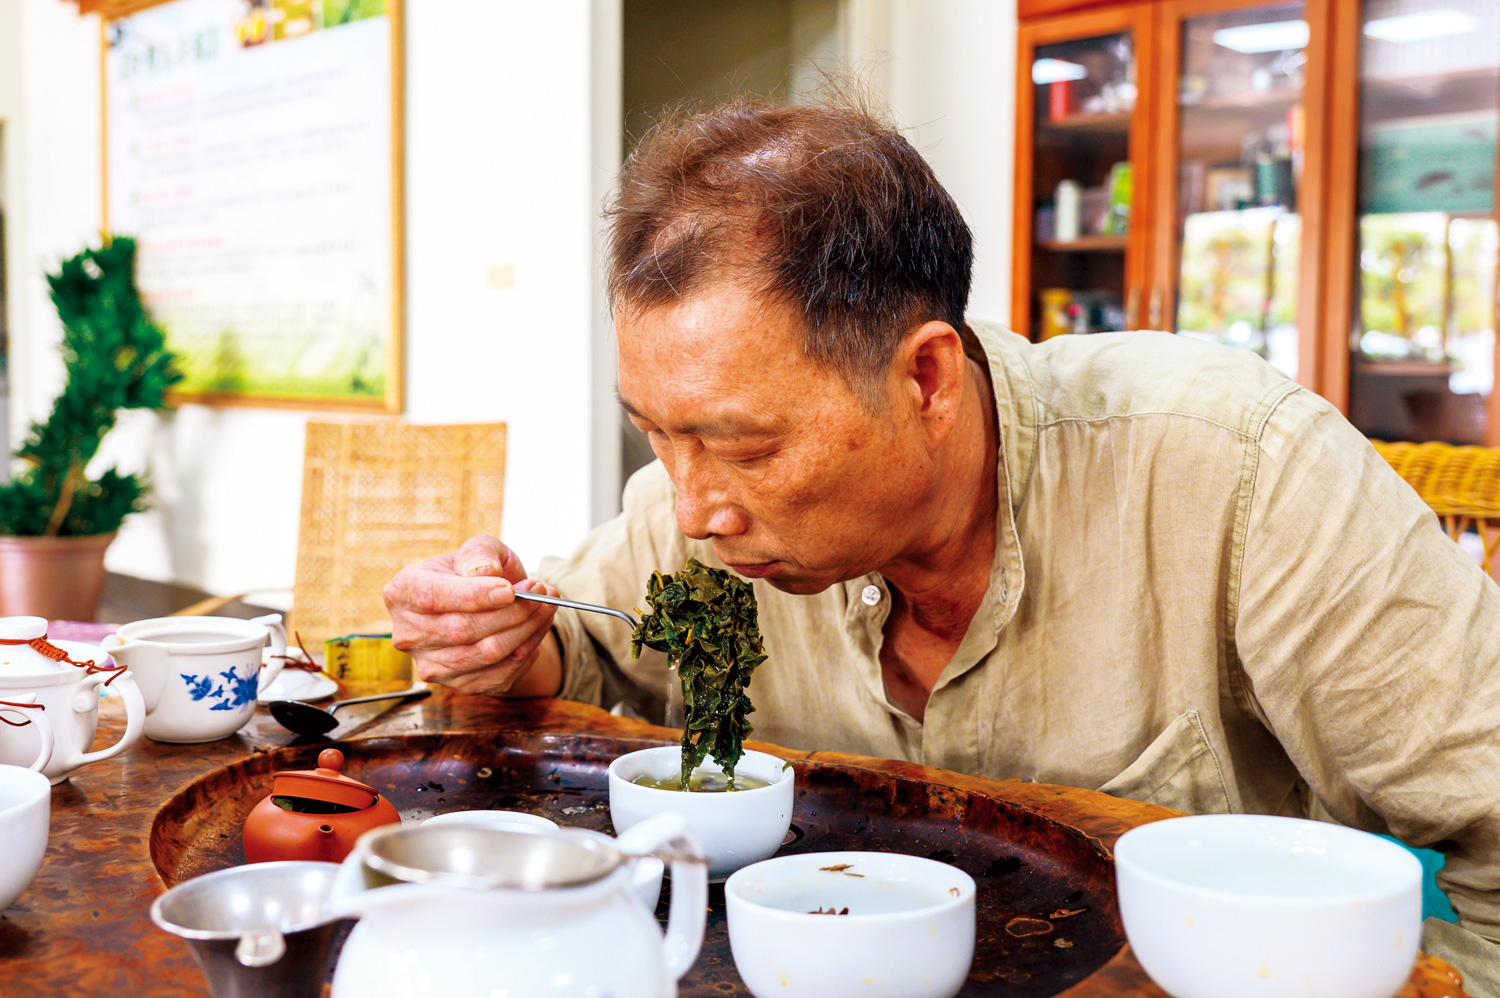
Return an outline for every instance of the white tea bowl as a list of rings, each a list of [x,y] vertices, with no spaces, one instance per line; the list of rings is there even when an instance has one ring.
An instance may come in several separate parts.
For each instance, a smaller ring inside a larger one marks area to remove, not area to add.
[[[4,843],[5,858],[0,863],[0,909],[6,909],[15,902],[33,879],[40,868],[49,838],[51,781],[41,773],[15,765],[0,765],[0,843]]]
[[[658,781],[680,776],[681,748],[675,745],[634,751],[616,758],[608,768],[610,812],[616,832],[623,835],[629,828],[661,813],[679,813],[685,818],[688,834],[698,843],[708,863],[710,878],[722,878],[747,865],[773,856],[783,843],[790,828],[794,804],[794,775],[784,760],[764,753],[745,750],[734,773],[762,780],[767,786],[730,792],[685,792],[644,786],[632,782],[644,776]],[[693,772],[721,776],[724,772],[711,758]]]
[[[925,858],[893,853],[827,852],[782,856],[751,865],[730,876],[725,885],[728,932],[735,965],[754,998],[823,998],[834,995],[857,995],[863,998],[950,998],[962,989],[973,959],[976,920],[974,879],[954,866]]]
[[[1148,974],[1174,998],[1391,998],[1411,973],[1421,932],[1421,864],[1409,852],[1374,835],[1332,824],[1295,818],[1251,815],[1203,815],[1164,820],[1133,829],[1119,838],[1115,850],[1120,912],[1129,943]]]
[[[506,829],[535,829],[555,831],[560,827],[551,820],[542,816],[514,810],[484,809],[472,809],[448,812],[430,817],[423,821],[422,825],[443,824],[466,824]]]

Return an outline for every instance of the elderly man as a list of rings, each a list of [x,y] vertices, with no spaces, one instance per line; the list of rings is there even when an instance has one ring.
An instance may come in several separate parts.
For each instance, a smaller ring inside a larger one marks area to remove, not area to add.
[[[505,545],[488,536],[398,575],[386,589],[398,645],[414,653],[422,676],[465,692],[611,701],[633,690],[660,696],[667,675],[659,655],[633,662],[622,622],[514,600],[513,587],[615,606],[639,605],[651,570],[675,571],[690,555],[753,580],[769,659],[753,678],[756,736],[785,745],[900,758],[971,773],[1091,787],[1192,812],[1255,812],[1326,817],[1448,852],[1442,881],[1466,929],[1500,940],[1500,590],[1441,531],[1430,512],[1333,408],[1249,354],[1153,332],[1029,341],[966,316],[972,255],[970,230],[926,163],[895,130],[855,110],[742,103],[664,121],[630,156],[612,206],[609,284],[619,341],[619,399],[660,460],[630,480],[621,516],[597,529],[572,556],[531,577]],[[1434,924],[1427,944],[1452,955],[1483,994],[1484,942],[1453,926]]]

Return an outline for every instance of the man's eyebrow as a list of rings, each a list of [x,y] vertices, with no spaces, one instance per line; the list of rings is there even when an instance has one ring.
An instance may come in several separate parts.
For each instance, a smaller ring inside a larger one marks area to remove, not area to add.
[[[628,415],[637,418],[645,419],[635,406],[621,394],[617,384],[614,391],[617,402]]]
[[[710,419],[703,422],[674,427],[675,431],[688,435],[708,438],[752,435],[760,435],[766,432],[760,428],[747,426],[731,417],[730,418]],[[615,389],[615,396],[618,403],[629,416],[651,423],[656,421],[644,415],[627,399],[621,394],[617,385]]]

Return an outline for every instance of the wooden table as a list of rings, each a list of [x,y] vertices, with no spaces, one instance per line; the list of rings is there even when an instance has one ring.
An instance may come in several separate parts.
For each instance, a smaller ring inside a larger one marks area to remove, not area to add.
[[[81,769],[53,790],[51,838],[42,869],[17,904],[0,915],[0,994],[61,996],[205,996],[207,987],[184,942],[152,925],[147,910],[164,888],[148,853],[148,838],[156,811],[179,787],[204,773],[255,754],[294,743],[295,736],[278,726],[260,706],[252,723],[231,738],[199,746],[170,746],[143,739],[119,756]],[[674,740],[678,733],[557,699],[509,702],[436,690],[431,698],[376,714],[382,704],[344,709],[371,712],[345,722],[333,735],[338,738],[460,731],[535,730]],[[1128,828],[1172,814],[1164,809],[1087,791],[1012,781],[990,781],[898,762],[857,757],[793,752],[757,745],[789,758],[832,761],[896,775],[943,782],[1012,802],[1079,829],[1109,845]],[[1090,978],[1066,992],[1069,998],[1137,997],[1166,998],[1146,977],[1126,947]],[[101,710],[99,745],[113,740],[124,726],[117,699],[108,699]]]

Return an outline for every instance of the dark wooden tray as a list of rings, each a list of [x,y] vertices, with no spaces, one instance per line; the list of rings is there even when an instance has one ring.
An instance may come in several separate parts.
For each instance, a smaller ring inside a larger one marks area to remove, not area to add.
[[[1046,996],[1060,993],[1093,974],[1118,954],[1125,942],[1115,898],[1112,858],[1099,842],[1028,807],[960,786],[790,753],[798,781],[792,836],[783,853],[859,849],[919,854],[952,863],[974,877],[979,887],[976,956],[963,996]],[[386,793],[407,821],[465,807],[520,809],[549,817],[561,824],[610,832],[606,772],[609,761],[623,752],[663,742],[648,739],[504,730],[497,733],[406,734],[344,742],[348,773]],[[152,862],[168,885],[243,862],[240,827],[249,811],[269,791],[274,770],[312,768],[320,746],[280,748],[213,770],[180,789],[158,812],[149,837]],[[747,995],[730,955],[721,888],[712,888],[703,954],[680,986],[683,997]]]

